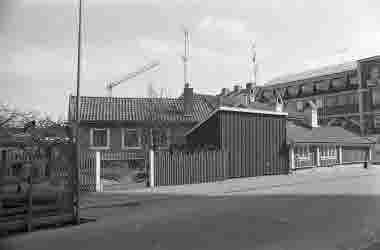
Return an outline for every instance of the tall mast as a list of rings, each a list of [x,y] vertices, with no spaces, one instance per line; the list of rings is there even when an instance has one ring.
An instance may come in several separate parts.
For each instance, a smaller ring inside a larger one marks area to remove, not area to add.
[[[251,43],[251,47],[250,64],[251,69],[250,72],[250,76],[249,78],[250,82],[254,84],[255,86],[257,83],[257,71],[256,54],[256,45],[254,41],[252,41]]]
[[[184,53],[183,57],[184,69],[184,82],[185,86],[187,86],[189,85],[188,78],[188,66],[189,48],[189,36],[187,28],[184,28]]]

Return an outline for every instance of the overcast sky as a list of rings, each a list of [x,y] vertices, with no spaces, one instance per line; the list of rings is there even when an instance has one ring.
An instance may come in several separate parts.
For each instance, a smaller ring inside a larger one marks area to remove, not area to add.
[[[254,0],[241,1],[205,0],[85,0],[84,19],[82,95],[98,96],[106,94],[104,87],[106,82],[117,79],[151,61],[158,59],[161,63],[159,67],[114,89],[114,96],[145,96],[149,82],[156,88],[168,88],[173,96],[179,95],[183,87],[183,68],[181,57],[183,50],[183,40],[182,25],[188,26],[190,33],[190,81],[196,92],[217,93],[223,87],[231,87],[235,84],[245,85],[249,78],[249,67],[250,41],[255,40],[257,44],[258,75],[260,84],[276,76],[349,60],[380,54],[380,1],[370,0],[350,1],[326,0],[310,1]],[[66,112],[68,95],[75,92],[77,9],[77,0],[0,0],[0,100],[27,109],[37,109],[52,113],[56,116]]]

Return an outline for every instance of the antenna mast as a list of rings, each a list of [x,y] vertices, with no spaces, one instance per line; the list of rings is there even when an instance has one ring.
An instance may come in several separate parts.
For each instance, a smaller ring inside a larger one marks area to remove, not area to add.
[[[255,86],[257,83],[257,71],[256,54],[256,45],[254,41],[252,41],[251,44],[251,55],[250,59],[251,63],[251,68],[252,66],[250,73],[250,82],[254,84]]]
[[[182,58],[183,58],[184,68],[184,82],[185,86],[187,86],[189,85],[188,80],[188,66],[189,48],[189,36],[188,31],[186,27],[184,27],[184,54]]]

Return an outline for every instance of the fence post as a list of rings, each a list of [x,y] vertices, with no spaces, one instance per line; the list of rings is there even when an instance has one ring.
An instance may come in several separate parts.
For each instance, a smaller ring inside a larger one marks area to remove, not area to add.
[[[155,186],[154,180],[155,180],[154,162],[154,152],[151,148],[149,152],[150,169],[149,167],[150,171],[150,186],[153,187]]]
[[[8,175],[7,172],[8,172],[7,165],[7,161],[6,156],[7,158],[7,154],[6,150],[2,150],[1,153],[1,163],[0,176],[0,180],[3,180],[1,179]]]
[[[290,173],[295,170],[295,162],[294,151],[294,147],[292,144],[289,149],[289,171]]]
[[[316,148],[316,167],[319,167],[321,164],[321,156],[320,147],[319,144]],[[322,149],[323,151],[323,148]]]
[[[342,165],[343,163],[343,153],[342,146],[340,146],[338,147],[339,151],[338,153],[339,157],[339,164]]]
[[[27,224],[26,222],[27,228],[27,232],[31,232],[32,230],[32,223],[33,215],[32,211],[33,207],[33,198],[32,194],[33,188],[33,180],[31,168],[32,168],[31,164],[27,164],[28,166],[29,174],[28,179],[29,185],[28,196],[27,203],[28,201],[27,208]]]
[[[101,153],[100,151],[96,151],[96,192],[102,192],[103,190],[101,180]]]

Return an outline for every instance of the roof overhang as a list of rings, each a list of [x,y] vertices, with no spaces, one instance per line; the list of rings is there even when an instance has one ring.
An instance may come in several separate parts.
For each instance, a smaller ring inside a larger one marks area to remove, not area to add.
[[[185,133],[185,137],[186,136],[195,130],[217,113],[217,112],[222,111],[237,112],[241,113],[260,114],[272,115],[283,116],[288,116],[288,113],[284,112],[270,111],[266,110],[252,109],[243,108],[231,107],[223,107],[223,106],[216,109],[212,112],[210,114],[207,118],[195,125],[195,126]]]

